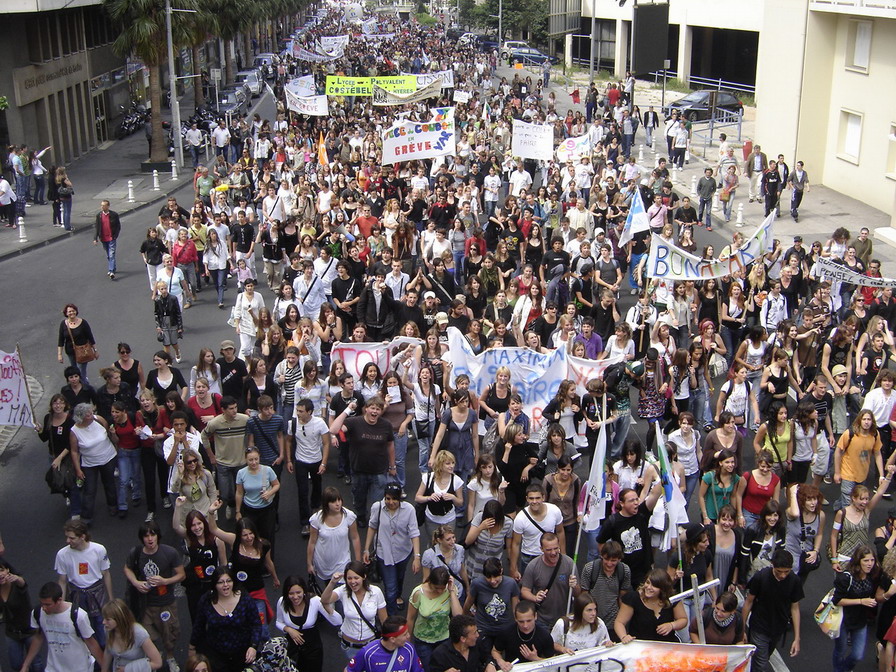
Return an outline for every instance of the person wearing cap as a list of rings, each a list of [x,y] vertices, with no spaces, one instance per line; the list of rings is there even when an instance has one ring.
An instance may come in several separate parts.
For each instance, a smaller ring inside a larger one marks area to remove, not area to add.
[[[435,315],[434,325],[437,330],[440,342],[445,343],[448,341],[447,334],[447,329],[449,322],[448,313],[441,311]]]
[[[396,614],[404,605],[401,594],[407,568],[410,561],[413,574],[419,573],[421,568],[420,533],[416,518],[416,510],[412,504],[403,500],[404,494],[400,485],[394,482],[386,486],[383,500],[374,503],[371,509],[369,524],[364,546],[363,561],[368,565],[372,560],[376,562],[383,581],[387,612],[391,615]],[[378,533],[381,528],[385,531],[382,535]]]
[[[345,672],[414,672],[425,672],[413,644],[410,643],[411,635],[405,618],[397,615],[387,617],[383,624],[383,633],[381,637],[367,644],[352,657],[345,668]]]
[[[220,349],[221,357],[217,358],[216,363],[220,369],[220,387],[222,396],[230,396],[238,399],[242,396],[244,379],[248,376],[248,368],[245,360],[236,357],[235,342],[229,339],[221,342]]]

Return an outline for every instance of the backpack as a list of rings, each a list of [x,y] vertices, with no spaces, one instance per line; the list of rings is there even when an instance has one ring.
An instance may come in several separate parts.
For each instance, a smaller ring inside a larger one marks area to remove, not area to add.
[[[78,593],[74,593],[69,613],[71,621],[76,635],[79,639],[85,639],[81,633],[80,629],[77,622],[77,618],[79,597]],[[39,605],[33,609],[32,615],[39,628],[43,633],[43,629],[40,618],[42,609]]]

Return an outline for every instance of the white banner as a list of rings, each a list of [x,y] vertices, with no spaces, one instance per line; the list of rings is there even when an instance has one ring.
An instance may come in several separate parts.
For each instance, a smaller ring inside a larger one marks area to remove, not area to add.
[[[35,427],[25,374],[18,352],[6,352],[0,351],[0,425]]]
[[[422,88],[438,80],[442,82],[442,88],[454,88],[455,84],[454,75],[454,71],[449,69],[432,73],[428,73],[413,75],[417,77],[418,88]],[[401,73],[407,75],[411,73]]]
[[[331,354],[331,360],[339,359],[343,361],[347,372],[353,375],[356,379],[360,377],[366,365],[371,362],[375,364],[384,372],[394,367],[392,361],[396,353],[405,345],[412,347],[422,344],[424,340],[406,337],[397,337],[387,344],[379,343],[334,343]]]
[[[538,159],[548,161],[553,158],[553,127],[549,125],[538,125],[528,123],[513,119],[511,152],[514,157]]]
[[[877,288],[892,287],[896,287],[896,280],[885,278],[877,278],[858,273],[839,263],[827,258],[820,258],[817,263],[820,277],[824,280],[831,282],[836,280],[853,285]]]
[[[453,94],[453,102],[460,103],[468,103],[471,97],[470,93],[465,91],[455,90]]]
[[[363,6],[359,3],[351,3],[345,5],[343,9],[343,16],[345,21],[350,22],[361,21],[363,14]]]
[[[361,34],[360,37],[366,40],[371,41],[376,41],[390,39],[394,38],[395,33],[386,33],[384,34]]]
[[[338,51],[342,51],[348,45],[349,39],[349,35],[341,35],[339,36],[323,36],[319,38],[319,44],[324,53],[331,54]]]
[[[328,116],[328,104],[326,95],[321,95],[304,97],[295,95],[288,89],[284,89],[286,100],[287,108],[294,112],[310,116]]]
[[[383,133],[383,156],[382,163],[386,165],[408,160],[430,158],[456,154],[456,127],[454,119],[454,108],[444,108],[428,122],[418,122],[403,120],[395,123]]]
[[[362,31],[365,35],[369,35],[373,34],[377,24],[377,20],[374,18],[370,18],[372,19],[365,20],[361,22],[361,27]]]
[[[373,91],[372,104],[378,106],[401,105],[420,101],[439,96],[441,92],[441,87],[438,82],[433,82],[428,86],[413,93],[403,95],[399,94],[393,93],[375,84],[372,85]]]
[[[590,157],[592,153],[592,147],[590,137],[588,134],[581,136],[572,138],[568,138],[562,141],[555,151],[558,161],[563,162],[572,161],[577,162],[583,157]]]
[[[651,278],[660,278],[683,281],[722,277],[744,269],[761,256],[772,251],[774,242],[772,227],[776,215],[771,213],[753,235],[735,252],[731,256],[724,259],[705,260],[663,241],[658,235],[653,234],[647,262],[646,275]]]
[[[327,62],[338,59],[342,56],[342,52],[332,55],[326,55],[311,51],[303,47],[297,43],[294,43],[293,48],[293,56],[298,60],[310,62]]]
[[[755,650],[753,645],[734,645],[728,646],[673,643],[635,640],[627,644],[586,649],[533,662],[514,663],[513,672],[566,672],[580,669],[604,672],[743,672],[749,668],[749,661]]]
[[[283,87],[288,91],[292,92],[296,96],[314,96],[316,93],[316,88],[313,75],[306,75],[292,80]]]

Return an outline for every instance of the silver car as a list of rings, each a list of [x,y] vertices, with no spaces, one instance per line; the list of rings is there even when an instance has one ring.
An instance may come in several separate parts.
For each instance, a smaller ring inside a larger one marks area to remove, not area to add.
[[[260,96],[264,90],[264,83],[258,70],[245,70],[236,74],[235,79],[236,82],[245,86],[249,91],[253,98]]]

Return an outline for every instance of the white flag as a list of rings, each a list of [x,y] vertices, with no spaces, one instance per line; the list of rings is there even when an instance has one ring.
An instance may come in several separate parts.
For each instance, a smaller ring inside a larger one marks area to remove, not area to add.
[[[607,431],[606,423],[601,425],[594,452],[588,480],[588,489],[585,501],[585,510],[582,525],[582,530],[588,532],[598,528],[605,516],[607,495],[606,490],[606,472],[605,467],[607,447]]]

